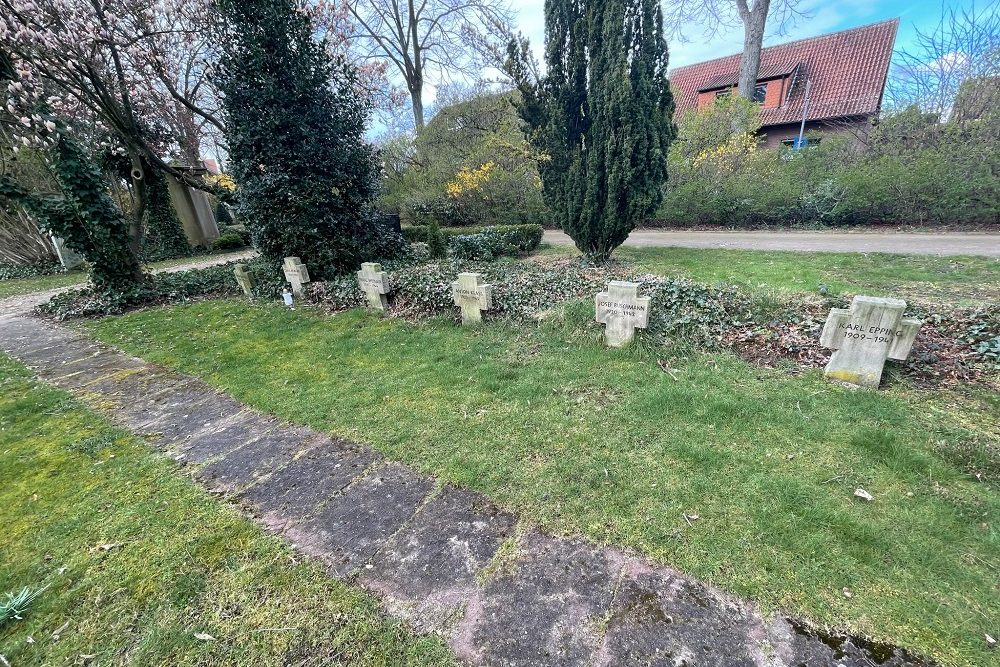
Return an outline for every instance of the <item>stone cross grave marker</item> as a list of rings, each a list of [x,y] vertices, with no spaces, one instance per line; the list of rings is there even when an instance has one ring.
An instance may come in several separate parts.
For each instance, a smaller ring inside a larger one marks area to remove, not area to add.
[[[482,322],[482,311],[492,309],[492,286],[481,283],[482,275],[478,273],[460,273],[457,281],[452,283],[452,288],[454,303],[462,309],[462,319],[463,325],[477,324]]]
[[[821,345],[836,350],[825,370],[826,377],[856,385],[875,388],[879,386],[886,359],[903,360],[907,357],[921,325],[920,321],[902,318],[907,302],[897,299],[857,296],[853,300],[849,309],[832,309],[824,327],[821,337]]]
[[[248,270],[245,264],[242,263],[235,265],[234,272],[237,282],[247,297],[252,297],[253,293],[254,281],[252,276]]]
[[[386,295],[389,289],[388,277],[379,263],[363,263],[361,270],[357,272],[359,287],[366,294],[370,308],[385,311],[387,304]]]
[[[287,281],[291,284],[293,294],[298,297],[301,297],[303,293],[303,286],[311,281],[309,275],[306,265],[301,262],[300,258],[296,257],[286,257],[284,261],[283,268],[284,275]]]
[[[635,328],[647,328],[651,298],[638,296],[639,284],[625,281],[610,281],[607,291],[596,294],[596,321],[606,325],[605,340],[608,345],[614,347],[620,347],[633,340]]]

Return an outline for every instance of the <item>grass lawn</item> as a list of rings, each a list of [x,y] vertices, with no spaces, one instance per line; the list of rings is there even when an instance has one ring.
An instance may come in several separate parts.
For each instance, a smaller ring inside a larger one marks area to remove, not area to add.
[[[302,561],[287,546],[189,482],[167,461],[60,392],[35,384],[23,367],[0,354],[0,600],[24,587],[47,586],[21,621],[0,622],[0,665],[276,665],[280,664],[437,665],[454,664],[449,652],[436,638],[417,637],[381,613],[372,599],[326,576],[320,565]]]
[[[621,247],[615,253],[616,257],[633,263],[641,270],[664,275],[687,275],[698,281],[710,283],[724,282],[755,288],[817,293],[819,284],[826,284],[833,293],[863,293],[875,296],[889,296],[914,300],[975,305],[983,301],[1000,302],[1000,259],[974,256],[946,257],[876,253],[839,253],[673,248],[639,248]],[[574,248],[549,246],[539,252],[545,256],[574,256],[578,254]]]
[[[672,372],[662,372],[652,349],[606,350],[599,343],[590,303],[577,304],[540,324],[516,328],[496,322],[474,331],[440,320],[418,325],[356,311],[330,318],[306,311],[227,300],[150,310],[87,324],[99,338],[156,362],[195,374],[259,409],[372,444],[392,458],[487,495],[556,533],[582,533],[598,541],[630,547],[762,604],[909,647],[949,665],[985,665],[997,658],[985,648],[984,632],[996,636],[1000,625],[997,582],[1000,569],[1000,459],[1000,395],[970,389],[929,392],[897,386],[882,392],[852,391],[825,382],[819,372],[756,369],[730,356],[660,352]],[[852,496],[858,486],[875,495],[867,504]]]
[[[82,285],[88,281],[87,273],[83,271],[74,271],[67,273],[21,279],[0,280],[0,299],[20,295],[77,285]],[[245,248],[235,251],[210,255],[203,255],[165,260],[148,264],[147,268],[153,270],[166,269],[194,262],[203,261],[214,258],[224,261],[228,255],[235,255],[245,252]]]

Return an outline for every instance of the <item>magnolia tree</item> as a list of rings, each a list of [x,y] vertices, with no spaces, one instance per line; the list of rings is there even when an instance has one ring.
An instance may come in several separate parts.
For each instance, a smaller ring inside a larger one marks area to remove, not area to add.
[[[201,0],[0,0],[0,39],[11,54],[16,74],[9,86],[8,111],[21,119],[21,142],[53,145],[57,138],[53,130],[58,118],[73,119],[74,126],[85,125],[97,130],[92,135],[110,138],[108,149],[123,152],[130,164],[132,216],[129,234],[133,252],[141,251],[144,222],[150,201],[162,203],[163,178],[166,173],[199,188],[205,185],[168,162],[172,135],[189,146],[200,122],[222,129],[212,110],[212,96],[207,92],[205,59],[190,55],[204,52],[203,23],[210,18],[210,7]],[[176,219],[169,207],[157,213],[169,215],[176,229]]]

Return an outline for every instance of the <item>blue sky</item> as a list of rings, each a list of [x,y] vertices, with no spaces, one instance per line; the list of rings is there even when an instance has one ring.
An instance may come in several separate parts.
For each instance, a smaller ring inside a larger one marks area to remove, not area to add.
[[[905,49],[911,44],[917,30],[930,31],[939,23],[943,6],[960,8],[985,5],[985,0],[943,0],[913,0],[801,0],[798,8],[806,14],[781,34],[777,33],[776,26],[769,27],[765,40],[765,46],[819,35],[896,17],[901,20],[895,46],[895,50]],[[722,31],[709,39],[698,26],[685,26],[686,41],[673,40],[670,44],[670,68],[741,52],[743,39],[742,26]],[[544,38],[544,0],[508,0],[516,11],[517,28],[530,39],[536,55],[544,68],[543,50]],[[433,111],[437,81],[427,80],[424,89],[424,103],[426,108]],[[369,136],[380,136],[386,129],[385,119],[375,119],[369,129]],[[489,78],[496,77],[496,73],[488,70],[484,74]],[[400,117],[404,126],[409,124],[409,119]]]
[[[936,25],[942,12],[942,3],[938,0],[805,0],[799,5],[810,15],[800,20],[782,36],[769,31],[764,45],[774,44],[831,32],[895,17],[900,17],[900,28],[896,44],[897,49],[904,48],[912,39],[916,29],[930,30]],[[697,26],[685,27],[689,40],[686,44],[675,41],[670,44],[670,66],[676,67],[738,52],[742,49],[742,29],[738,28],[724,32],[708,40]],[[517,11],[519,29],[530,38],[537,54],[541,57],[544,28],[543,0],[512,0],[512,4]],[[959,7],[972,6],[973,0],[952,0],[945,5]]]

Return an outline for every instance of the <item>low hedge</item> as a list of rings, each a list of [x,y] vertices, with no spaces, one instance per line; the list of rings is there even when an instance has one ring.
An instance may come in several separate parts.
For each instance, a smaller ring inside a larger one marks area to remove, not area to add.
[[[540,245],[544,231],[541,225],[529,224],[531,225],[502,225],[496,226],[440,228],[439,232],[445,239],[449,249],[460,248],[458,258],[465,259],[490,259],[472,250],[470,246],[480,245],[486,242],[505,246],[509,252],[493,254],[494,258],[500,254],[511,254],[515,251],[526,252],[536,249]],[[404,237],[409,243],[420,242],[429,243],[433,227],[422,226],[418,227],[405,227],[402,231]],[[463,239],[453,243],[459,237],[468,237],[470,236],[481,237],[471,241]],[[487,234],[486,239],[481,236]]]

